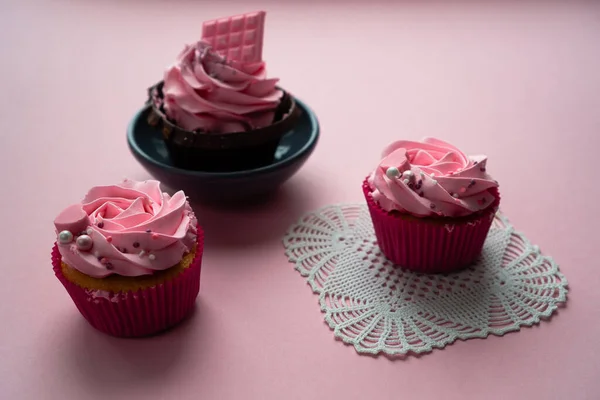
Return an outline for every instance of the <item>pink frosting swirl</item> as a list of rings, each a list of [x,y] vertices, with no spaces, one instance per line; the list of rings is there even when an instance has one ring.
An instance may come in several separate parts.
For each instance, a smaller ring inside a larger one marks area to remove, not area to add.
[[[227,60],[213,50],[209,44],[201,41],[193,45],[187,45],[178,57],[174,65],[168,68],[165,74],[163,91],[165,114],[181,128],[190,131],[201,131],[209,133],[226,133],[247,131],[268,126],[273,122],[275,111],[283,95],[282,91],[276,88],[277,79],[266,79],[265,62],[246,64]]]
[[[443,216],[456,217],[467,216],[487,208],[497,199],[490,189],[497,188],[499,184],[490,178],[486,171],[487,156],[468,157],[461,151],[449,143],[433,138],[426,138],[422,142],[398,141],[391,144],[383,151],[382,160],[370,177],[368,181],[372,190],[373,199],[386,211],[395,210],[420,217],[431,216]]]
[[[81,203],[71,206],[61,213],[55,221],[58,237],[58,248],[65,263],[87,275],[98,278],[114,274],[125,276],[149,275],[156,271],[168,269],[180,262],[184,254],[191,251],[196,241],[196,230],[197,220],[183,192],[179,191],[171,197],[160,190],[160,182],[152,180],[141,182],[126,180],[121,184],[109,186],[98,186],[91,189]]]

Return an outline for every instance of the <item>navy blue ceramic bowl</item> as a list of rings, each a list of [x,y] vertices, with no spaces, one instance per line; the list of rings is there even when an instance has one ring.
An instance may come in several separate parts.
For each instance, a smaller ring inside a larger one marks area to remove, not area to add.
[[[153,177],[172,189],[176,190],[183,189],[193,201],[220,204],[256,201],[269,196],[283,183],[298,171],[313,151],[317,143],[319,134],[319,125],[315,114],[302,102],[296,99],[301,115],[296,126],[282,138],[272,163],[256,169],[228,172],[210,172],[186,170],[175,167],[170,159],[160,130],[149,125],[146,120],[151,107],[146,106],[136,114],[128,127],[127,134],[128,145],[133,155]]]

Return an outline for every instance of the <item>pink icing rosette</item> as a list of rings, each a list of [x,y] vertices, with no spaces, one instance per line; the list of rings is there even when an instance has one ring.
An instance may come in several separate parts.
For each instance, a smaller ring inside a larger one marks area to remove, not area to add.
[[[421,142],[397,141],[384,150],[382,160],[375,170],[363,183],[363,190],[379,246],[386,257],[399,266],[423,273],[450,272],[463,268],[475,261],[481,252],[500,200],[497,183],[486,174],[487,157],[483,156],[468,157],[456,147],[437,139],[427,138]]]
[[[125,276],[139,276],[170,268],[180,262],[184,254],[190,252],[197,240],[197,220],[183,192],[179,191],[171,197],[160,190],[160,182],[152,180],[141,182],[126,180],[118,185],[98,186],[91,189],[81,203],[68,207],[54,220],[58,236],[58,249],[64,262],[70,266],[91,277],[100,278],[113,274]]]
[[[420,217],[435,216],[463,217],[488,208],[496,200],[490,189],[499,187],[497,183],[486,174],[487,157],[483,156],[468,157],[460,150],[448,143],[434,138],[426,138],[422,142],[398,141],[391,144],[382,152],[383,159],[369,178],[373,199],[386,211],[394,210]]]
[[[228,60],[213,50],[209,44],[200,41],[192,45],[187,45],[179,55],[175,63],[167,69],[164,79],[164,107],[167,117],[173,120],[180,128],[190,131],[200,131],[210,133],[221,133],[242,132],[264,127],[273,123],[275,112],[283,96],[283,92],[276,88],[277,78],[266,78],[265,62],[251,63],[244,63]]]

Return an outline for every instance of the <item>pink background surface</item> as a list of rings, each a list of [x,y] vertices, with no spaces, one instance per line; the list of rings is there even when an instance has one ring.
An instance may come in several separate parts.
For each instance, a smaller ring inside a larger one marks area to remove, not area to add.
[[[600,8],[597,3],[428,3],[341,2],[325,1],[246,3],[191,1],[56,0],[0,2],[1,45],[0,156],[2,199],[0,210],[3,277],[0,281],[0,399],[100,398],[231,399],[401,398],[490,399],[600,399],[600,345],[598,239],[598,157],[600,121]],[[168,334],[147,340],[118,340],[96,332],[82,319],[51,270],[50,251],[54,238],[52,219],[64,206],[80,199],[91,185],[112,183],[124,177],[143,180],[149,177],[128,153],[124,133],[127,122],[144,101],[146,88],[160,79],[164,68],[186,43],[199,37],[202,20],[261,7],[268,9],[265,55],[272,75],[283,77],[282,84],[313,107],[322,122],[322,137],[313,157],[270,204],[250,210],[220,211],[195,207],[207,235],[201,291],[194,317]],[[488,153],[488,169],[501,184],[503,209],[515,226],[557,260],[570,282],[569,303],[548,323],[504,336],[457,343],[428,355],[400,360],[362,356],[334,338],[322,318],[315,295],[286,260],[280,240],[287,227],[303,213],[334,202],[362,202],[361,183],[384,145],[397,138],[418,139],[425,135],[439,136],[470,152]]]

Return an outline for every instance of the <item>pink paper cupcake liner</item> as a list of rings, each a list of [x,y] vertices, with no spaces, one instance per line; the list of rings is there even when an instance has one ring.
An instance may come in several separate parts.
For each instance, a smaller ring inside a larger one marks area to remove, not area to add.
[[[466,221],[449,218],[447,224],[436,220],[406,218],[398,214],[389,212],[380,207],[372,198],[372,191],[366,179],[363,184],[363,190],[371,216],[377,240],[380,248],[387,258],[398,266],[418,272],[429,273],[447,273],[459,270],[470,265],[479,257],[499,203],[499,194],[495,193],[496,201],[479,218]]]
[[[153,335],[173,327],[187,317],[193,310],[197,296],[199,292],[202,256],[203,252],[203,234],[199,227],[196,254],[190,266],[174,278],[152,287],[136,291],[120,292],[110,292],[83,288],[68,280],[62,272],[61,263],[61,256],[55,242],[52,252],[52,263],[55,274],[70,295],[76,306],[85,319],[95,328],[103,332],[116,337],[141,337]]]

